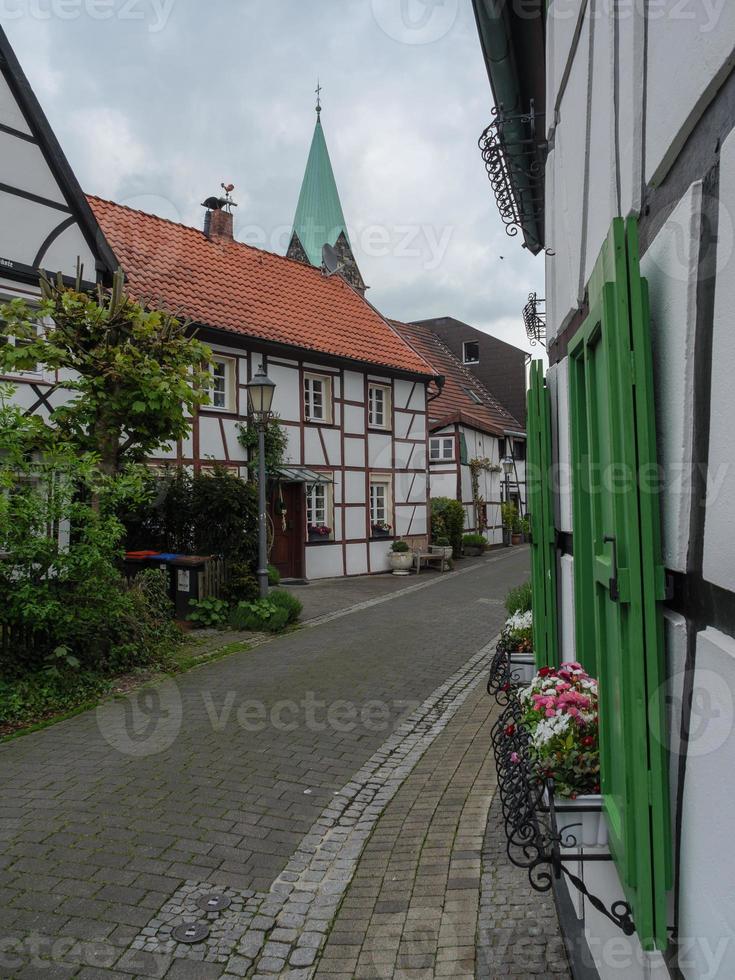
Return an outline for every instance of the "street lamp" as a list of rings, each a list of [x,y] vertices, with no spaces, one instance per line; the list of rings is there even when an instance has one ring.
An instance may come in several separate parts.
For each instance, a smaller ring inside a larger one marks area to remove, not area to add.
[[[266,503],[265,435],[268,423],[272,416],[271,409],[276,385],[266,376],[262,362],[255,375],[247,386],[249,410],[258,429],[258,471],[259,509],[258,520],[259,544],[257,576],[259,581],[261,598],[267,598],[268,590]]]
[[[513,458],[509,456],[505,456],[501,461],[505,479],[505,503],[507,506],[510,502],[510,476],[513,470],[514,464]],[[505,527],[503,523],[503,541],[506,546],[510,544],[510,536],[511,530]]]

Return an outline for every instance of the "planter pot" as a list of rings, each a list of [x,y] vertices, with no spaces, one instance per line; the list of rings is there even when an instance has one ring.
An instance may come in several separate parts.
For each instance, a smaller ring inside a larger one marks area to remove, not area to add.
[[[509,547],[511,543],[511,532],[507,529],[503,527],[502,536],[502,542],[505,547]]]
[[[479,556],[483,553],[484,549],[480,547],[468,546],[463,546],[463,552],[464,556],[469,557],[475,557]]]
[[[374,539],[382,539],[389,538],[392,532],[384,529],[380,529],[372,528],[371,531],[371,537]]]
[[[523,535],[520,533],[511,533],[511,545],[520,545],[523,539]]]
[[[430,548],[430,553],[436,555],[442,555],[446,559],[451,559],[453,555],[453,550],[452,546],[443,546],[432,545]]]
[[[330,535],[324,535],[309,531],[308,534],[308,540],[310,543],[319,542],[325,542],[330,540]]]
[[[394,575],[408,575],[413,565],[414,557],[411,552],[403,552],[401,553],[391,552],[389,556],[389,561]]]
[[[608,829],[603,807],[602,795],[579,795],[576,799],[564,799],[555,797],[554,802],[558,828],[562,836],[562,843],[574,850],[581,848],[608,848]],[[545,801],[548,805],[548,795],[545,793]]]
[[[526,686],[531,683],[536,672],[535,656],[533,652],[523,653],[517,652],[509,654],[511,681],[516,684]]]

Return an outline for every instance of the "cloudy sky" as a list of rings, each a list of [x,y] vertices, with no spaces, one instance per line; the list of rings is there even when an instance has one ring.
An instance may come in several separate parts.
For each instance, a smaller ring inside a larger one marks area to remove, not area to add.
[[[490,118],[491,96],[468,0],[101,0],[0,0],[0,19],[85,191],[198,226],[204,217],[200,202],[226,180],[236,184],[236,237],[274,251],[285,252],[313,130],[316,78],[322,83],[323,123],[351,237],[372,301],[387,315],[407,320],[451,314],[528,350],[520,314],[530,290],[543,295],[543,264],[505,234],[477,146],[477,138]]]

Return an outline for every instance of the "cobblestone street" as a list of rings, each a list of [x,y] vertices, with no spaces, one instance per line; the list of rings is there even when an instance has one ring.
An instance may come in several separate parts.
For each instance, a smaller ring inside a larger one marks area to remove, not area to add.
[[[506,945],[501,973],[474,942],[491,945],[502,934],[497,904],[510,900],[498,883],[487,878],[488,842],[484,837],[495,781],[488,750],[493,703],[483,692],[493,637],[503,623],[505,591],[527,577],[528,551],[516,548],[460,565],[455,573],[407,579],[399,589],[392,579],[356,580],[330,601],[325,583],[307,606],[307,628],[206,666],[40,732],[0,746],[0,903],[0,976],[16,978],[115,977],[218,978],[222,976],[373,977],[473,976],[476,954],[479,977],[509,976]],[[210,934],[194,945],[177,942],[172,930],[183,921],[206,921]],[[219,911],[202,911],[196,901],[213,892],[224,894],[230,905]],[[543,935],[551,942],[556,934],[553,908],[545,907]],[[537,914],[529,904],[521,919]]]

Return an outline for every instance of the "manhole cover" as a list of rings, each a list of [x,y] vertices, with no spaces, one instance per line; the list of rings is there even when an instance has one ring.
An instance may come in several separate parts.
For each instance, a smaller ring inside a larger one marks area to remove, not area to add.
[[[206,912],[217,912],[225,910],[231,905],[231,898],[221,894],[213,893],[201,896],[197,899],[196,904],[200,909]]]
[[[195,944],[205,941],[209,935],[210,931],[209,926],[203,923],[196,922],[194,923],[185,923],[176,927],[172,933],[174,940],[180,943]]]

